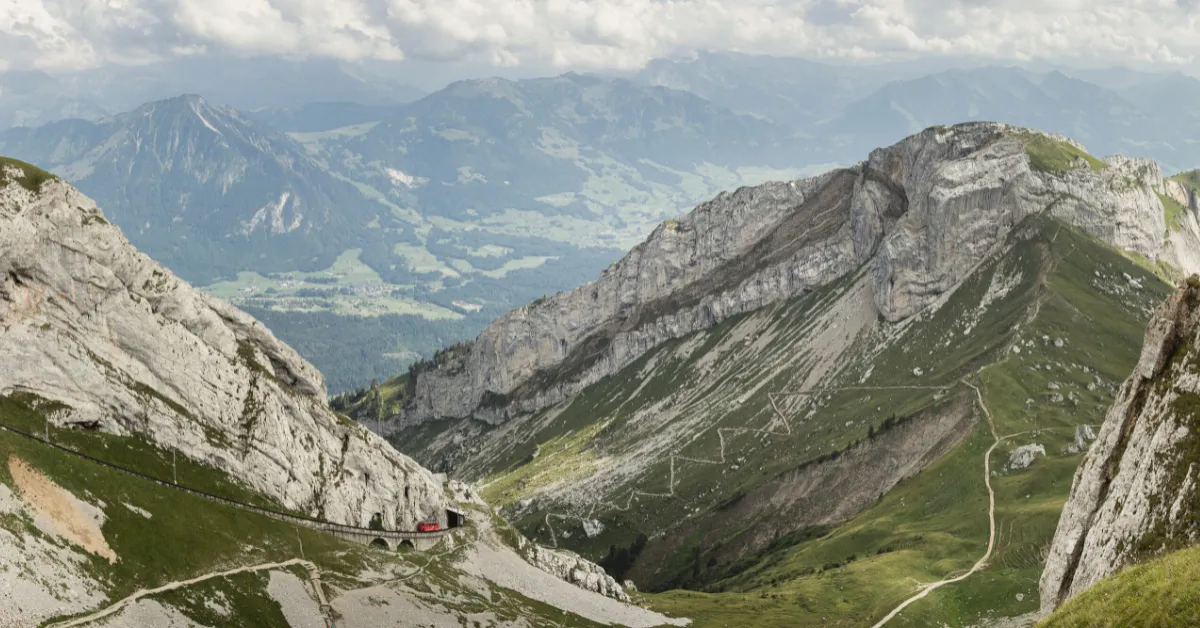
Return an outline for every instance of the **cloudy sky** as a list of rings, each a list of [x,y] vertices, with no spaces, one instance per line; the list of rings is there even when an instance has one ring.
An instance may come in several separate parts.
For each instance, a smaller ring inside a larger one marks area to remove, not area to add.
[[[0,0],[0,68],[81,69],[113,64],[139,64],[176,56],[230,54],[446,62],[504,69],[539,67],[566,70],[633,69],[652,58],[686,54],[698,48],[846,60],[877,60],[919,57],[972,56],[1007,61],[1050,59],[1073,63],[1173,67],[1191,72],[1200,56],[1200,0]]]

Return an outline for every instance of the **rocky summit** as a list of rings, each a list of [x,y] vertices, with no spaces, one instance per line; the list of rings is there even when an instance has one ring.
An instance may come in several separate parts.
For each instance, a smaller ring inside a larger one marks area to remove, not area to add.
[[[1163,202],[1188,202],[1186,187],[1166,184],[1155,162],[1118,156],[1099,161],[1069,138],[993,123],[971,123],[948,127],[935,127],[872,153],[865,162],[813,178],[743,188],[720,195],[679,219],[667,221],[598,279],[575,290],[536,301],[497,319],[474,341],[445,352],[437,362],[416,368],[400,418],[403,425],[470,416],[496,423],[512,413],[534,411],[560,401],[629,364],[655,346],[743,313],[812,291],[862,267],[868,269],[873,307],[889,322],[915,315],[957,286],[1004,243],[1017,224],[1033,214],[1047,215],[1078,227],[1112,245],[1179,269],[1200,269],[1200,222],[1190,209],[1176,230],[1167,230]]]

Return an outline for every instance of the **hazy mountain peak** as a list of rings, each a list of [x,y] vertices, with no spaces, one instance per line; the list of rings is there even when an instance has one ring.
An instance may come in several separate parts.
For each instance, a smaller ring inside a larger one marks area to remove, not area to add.
[[[317,242],[318,229],[337,223],[350,232],[365,228],[375,207],[349,184],[338,180],[313,161],[299,144],[271,127],[194,93],[144,104],[135,110],[93,122],[79,120],[33,129],[12,129],[0,135],[0,147],[29,161],[41,163],[80,186],[100,200],[134,243],[158,260],[174,267],[185,277],[206,283],[222,272],[229,275],[248,266],[247,259],[279,268],[327,267],[344,249],[340,246],[326,248]],[[257,248],[241,246],[236,239],[263,238]],[[304,241],[306,250],[299,257],[292,241]],[[287,254],[267,254],[274,245],[288,250]]]

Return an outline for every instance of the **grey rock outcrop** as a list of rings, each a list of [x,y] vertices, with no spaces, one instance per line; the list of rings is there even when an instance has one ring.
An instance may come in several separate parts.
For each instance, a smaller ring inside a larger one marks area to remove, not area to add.
[[[630,598],[621,586],[599,566],[582,558],[575,553],[565,550],[547,548],[528,541],[522,536],[518,536],[518,551],[526,561],[544,571],[586,590],[591,591],[628,603]]]
[[[535,410],[557,402],[630,363],[655,346],[738,314],[809,292],[869,263],[875,307],[892,322],[917,314],[959,284],[979,264],[1002,247],[1015,226],[1031,214],[1047,213],[1118,247],[1185,268],[1200,268],[1200,253],[1187,253],[1192,232],[1168,239],[1159,195],[1164,185],[1159,167],[1151,161],[1113,156],[1093,167],[1082,156],[1065,169],[1034,168],[1026,144],[1055,147],[1063,154],[1083,149],[1069,139],[995,123],[970,123],[947,128],[933,128],[871,153],[865,162],[808,179],[746,188],[720,195],[677,220],[667,221],[598,279],[575,290],[537,301],[499,318],[476,338],[419,369],[398,426],[469,416],[498,423],[514,412]]]
[[[108,433],[139,436],[221,470],[288,507],[337,522],[366,526],[377,512],[388,528],[413,529],[418,521],[445,513],[442,487],[429,472],[357,424],[334,414],[326,405],[324,380],[319,372],[250,316],[187,285],[137,250],[106,220],[92,201],[61,180],[46,181],[36,192],[20,184],[21,169],[10,165],[0,178],[0,299],[0,394],[29,393],[67,405],[69,410],[55,414],[55,422],[95,421]]]
[[[1096,434],[1092,425],[1079,425],[1075,431],[1073,441],[1062,449],[1061,453],[1065,455],[1074,455],[1087,450],[1090,443],[1096,439]]]
[[[1195,543],[1200,537],[1200,495],[1197,491],[1200,467],[1200,279],[1192,278],[1156,312],[1146,331],[1142,354],[1134,371],[1119,390],[1103,424],[1076,476],[1057,528],[1040,584],[1041,607],[1047,613],[1118,569],[1156,554]]]
[[[1038,456],[1045,457],[1046,454],[1044,446],[1039,444],[1028,444],[1016,448],[1010,453],[1007,465],[1007,469],[1012,470],[1020,470],[1025,469],[1032,465]]]

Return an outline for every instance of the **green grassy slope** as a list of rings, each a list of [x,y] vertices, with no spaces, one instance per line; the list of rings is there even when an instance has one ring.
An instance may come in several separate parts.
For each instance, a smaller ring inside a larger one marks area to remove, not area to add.
[[[634,566],[620,565],[644,590],[691,588],[646,596],[655,607],[714,627],[750,612],[763,625],[856,625],[877,619],[923,584],[969,568],[983,553],[989,534],[981,458],[993,438],[982,420],[951,452],[836,528],[789,528],[777,520],[789,511],[750,501],[756,489],[815,460],[828,460],[858,443],[870,443],[895,419],[937,412],[956,399],[974,402],[968,382],[979,387],[1002,435],[1019,433],[993,454],[1000,534],[990,567],[962,583],[942,588],[898,616],[895,625],[960,624],[992,612],[1012,615],[1034,609],[1042,549],[1049,543],[1080,456],[1063,454],[1078,424],[1099,424],[1115,387],[1135,362],[1146,318],[1171,288],[1118,252],[1056,221],[1034,217],[1006,255],[985,265],[934,313],[897,326],[878,322],[839,359],[844,369],[822,385],[881,387],[876,390],[838,390],[808,398],[776,397],[791,426],[785,431],[768,394],[797,390],[814,368],[812,337],[829,331],[819,320],[854,293],[854,276],[779,306],[732,318],[711,329],[663,344],[620,372],[595,384],[566,404],[495,428],[470,421],[431,424],[402,434],[401,449],[451,460],[468,474],[487,478],[486,498],[501,506],[525,534],[543,543],[560,543],[597,561],[649,538]],[[1015,446],[1037,443],[1048,453],[1024,471],[1003,468]],[[598,522],[604,529],[589,536],[581,519]],[[460,454],[479,443],[484,448],[468,459]]]
[[[1130,626],[1165,628],[1182,628],[1200,625],[1200,546],[1178,551],[1120,572],[1102,581],[1070,601],[1039,624],[1039,628],[1114,628]]]
[[[1169,289],[1113,251],[1070,229],[1051,227],[1044,242],[1050,260],[1041,279],[1033,315],[1015,336],[1017,347],[974,377],[1002,435],[1021,433],[996,451],[992,459],[999,531],[995,553],[987,568],[962,582],[944,587],[907,608],[889,626],[967,625],[989,616],[1010,616],[1035,610],[1043,550],[1049,545],[1081,455],[1064,453],[1077,425],[1100,423],[1110,398],[1110,387],[1120,382],[1136,360],[1149,305],[1162,299]],[[709,586],[708,594],[673,592],[654,597],[650,602],[662,610],[705,617],[697,626],[718,625],[721,616],[757,608],[764,625],[862,625],[877,619],[915,591],[918,583],[929,583],[966,570],[985,552],[988,527],[981,455],[992,440],[983,424],[948,456],[899,486],[873,506],[821,538],[767,553],[742,573]],[[1029,442],[1043,445],[1047,453],[1026,470],[1005,470],[1006,452]],[[1128,273],[1147,287],[1144,292],[1132,289],[1121,273]],[[823,618],[837,615],[834,624]]]
[[[32,192],[39,192],[43,182],[59,178],[54,175],[28,163],[16,159],[0,156],[0,187],[7,186],[10,180],[15,181],[24,188]]]
[[[1030,159],[1030,165],[1032,169],[1042,172],[1060,173],[1070,171],[1074,166],[1075,160],[1083,159],[1093,171],[1098,172],[1107,166],[1104,162],[1066,142],[1053,140],[1041,135],[1023,133],[1016,136],[1024,143],[1026,151]]]

